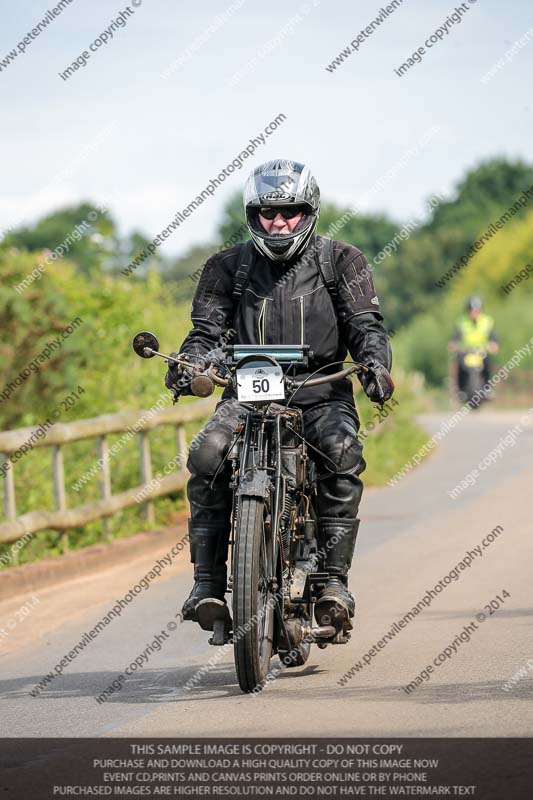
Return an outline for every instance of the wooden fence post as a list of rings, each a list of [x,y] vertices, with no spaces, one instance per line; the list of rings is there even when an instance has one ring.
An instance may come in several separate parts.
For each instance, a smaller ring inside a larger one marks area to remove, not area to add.
[[[184,425],[180,423],[176,427],[176,438],[177,452],[180,457],[180,469],[185,468],[188,454],[186,434]]]
[[[52,457],[53,479],[55,505],[56,511],[65,511],[67,506],[66,500],[63,455],[61,445],[54,444],[52,447]],[[61,537],[62,548],[63,552],[67,552],[69,548],[68,532],[66,530]]]
[[[16,504],[13,465],[7,458],[7,454],[2,453],[0,457],[2,464],[2,466],[6,468],[6,473],[3,480],[4,486],[4,514],[7,520],[14,520],[16,517]]]
[[[100,467],[99,484],[99,492],[101,500],[106,500],[111,497],[111,487],[109,459],[107,440],[104,434],[97,437],[97,454]],[[109,530],[108,519],[102,516],[102,536],[105,540],[109,538]]]
[[[143,484],[149,483],[152,479],[152,471],[150,445],[147,431],[141,431],[140,435],[141,480]],[[147,501],[144,505],[144,511],[145,517],[149,525],[153,525],[155,520],[154,513],[154,507],[152,501]]]

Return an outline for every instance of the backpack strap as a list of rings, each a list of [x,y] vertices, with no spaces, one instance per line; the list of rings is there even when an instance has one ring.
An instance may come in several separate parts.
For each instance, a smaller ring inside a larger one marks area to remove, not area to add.
[[[337,286],[338,277],[334,265],[334,243],[332,239],[328,237],[317,236],[319,244],[316,250],[316,262],[323,281],[333,300],[336,301],[338,293]]]
[[[234,282],[232,295],[234,302],[234,308],[235,310],[241,298],[249,279],[250,274],[255,258],[256,249],[253,240],[247,240],[241,247],[238,259],[237,269],[234,276]]]
[[[337,283],[338,279],[334,264],[334,241],[328,237],[317,236],[316,261],[322,280],[335,303],[338,295]],[[248,282],[252,267],[255,261],[256,249],[252,240],[248,240],[241,247],[238,259],[237,269],[234,276],[234,282],[232,295],[234,302],[234,311],[235,311]]]

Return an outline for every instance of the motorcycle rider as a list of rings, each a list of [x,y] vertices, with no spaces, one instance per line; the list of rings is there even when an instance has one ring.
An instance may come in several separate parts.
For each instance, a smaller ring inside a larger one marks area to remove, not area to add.
[[[483,364],[483,384],[486,385],[490,379],[492,370],[489,355],[497,353],[499,348],[492,317],[482,312],[483,305],[482,300],[477,296],[470,296],[467,300],[465,306],[465,312],[459,319],[451,340],[448,345],[450,352],[457,352],[457,381],[459,396],[463,401],[466,397],[466,390],[468,378],[468,371],[464,363],[464,356],[469,351],[480,351],[485,353]],[[487,390],[484,395],[490,396]]]
[[[370,401],[381,403],[389,400],[395,387],[390,376],[391,351],[373,282],[364,254],[354,246],[315,235],[320,205],[319,188],[307,165],[282,159],[259,165],[248,177],[242,196],[251,243],[239,244],[215,254],[205,264],[193,299],[191,316],[193,327],[182,344],[179,352],[193,362],[219,346],[229,329],[236,344],[309,344],[313,355],[308,368],[299,372],[302,377],[331,362],[341,362],[348,356],[369,366],[369,372],[359,378]],[[351,381],[347,379],[299,390],[292,404],[303,409],[304,433],[319,471],[317,509],[319,522],[318,543],[324,554],[323,567],[330,577],[315,605],[316,622],[334,606],[343,625],[349,630],[356,603],[346,584],[359,524],[357,514],[363,486],[360,476],[366,466],[357,436],[359,425]],[[231,441],[243,409],[229,386],[208,423],[191,444],[187,465],[191,474],[187,488],[191,516],[189,522],[191,560],[194,564],[194,586],[183,607],[183,619],[195,620],[196,604],[209,597],[224,601],[227,575],[226,568],[232,499],[228,471],[224,468],[214,477]],[[177,396],[190,393],[186,371],[178,365],[170,365],[164,382]],[[329,252],[335,277],[335,291],[323,276]],[[338,363],[323,371],[335,372],[342,366]]]

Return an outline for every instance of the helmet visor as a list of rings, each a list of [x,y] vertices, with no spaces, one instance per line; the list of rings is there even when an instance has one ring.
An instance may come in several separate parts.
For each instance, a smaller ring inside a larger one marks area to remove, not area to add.
[[[289,174],[267,174],[261,173],[255,175],[254,186],[256,194],[262,204],[266,204],[272,201],[276,203],[285,203],[294,201],[295,197],[295,191],[298,183],[297,176],[293,176]]]

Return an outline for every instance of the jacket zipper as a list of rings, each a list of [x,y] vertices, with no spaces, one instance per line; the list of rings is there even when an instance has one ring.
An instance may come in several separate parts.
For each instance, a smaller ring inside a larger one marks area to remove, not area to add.
[[[300,295],[300,325],[301,345],[303,346],[305,342],[304,341],[305,330],[304,319],[304,297]]]
[[[264,298],[258,318],[258,330],[259,344],[264,346],[265,342],[265,326],[266,306],[267,298]]]

